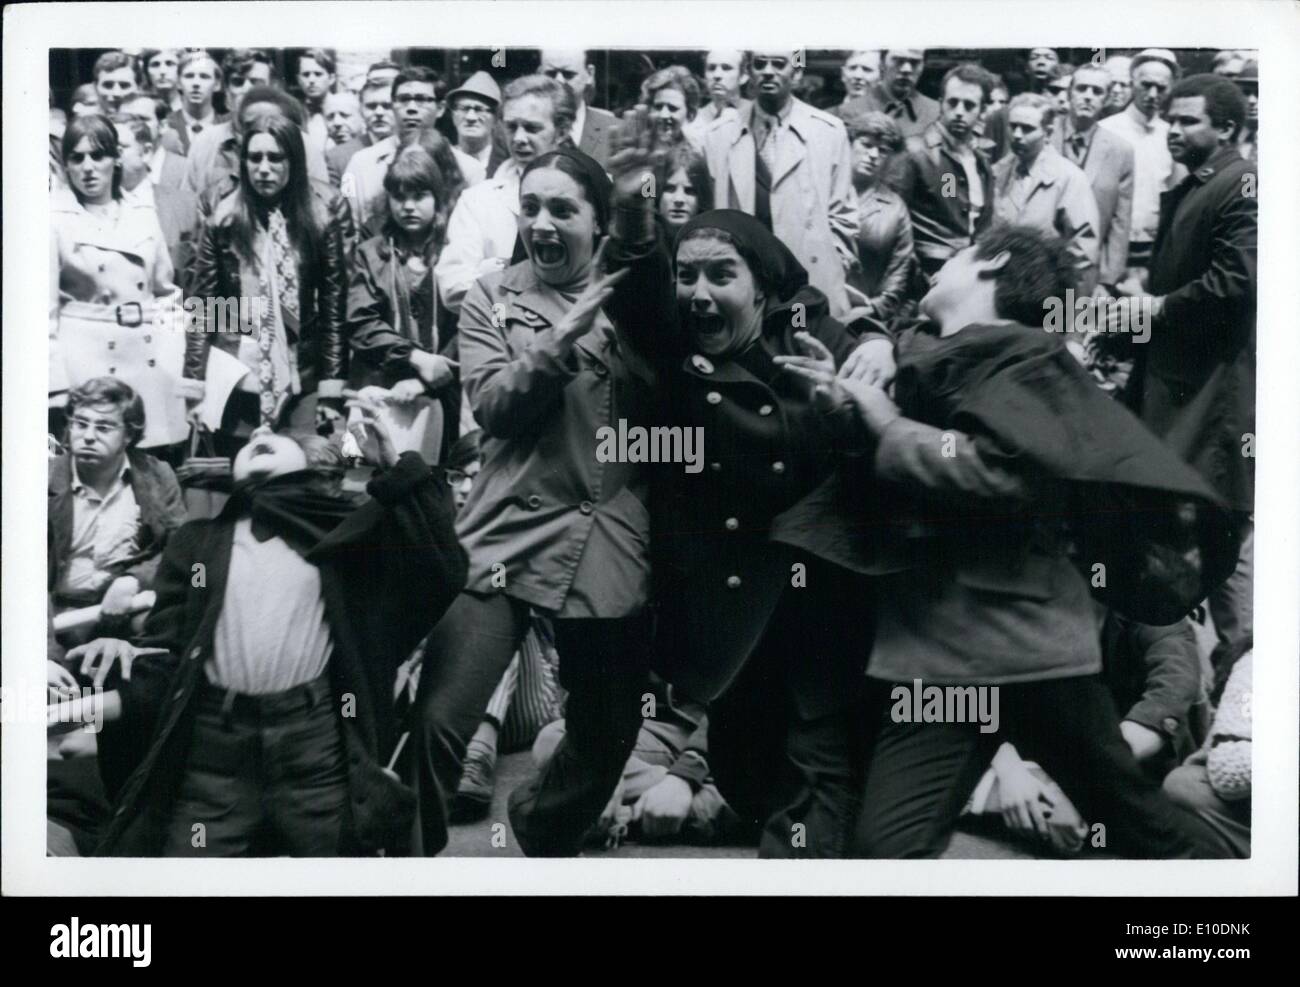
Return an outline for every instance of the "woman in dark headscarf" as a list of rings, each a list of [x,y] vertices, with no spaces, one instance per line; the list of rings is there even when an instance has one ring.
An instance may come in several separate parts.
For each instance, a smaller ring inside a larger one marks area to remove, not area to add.
[[[628,342],[654,369],[662,420],[703,438],[699,462],[660,468],[654,494],[655,587],[661,613],[657,653],[666,660],[663,675],[690,695],[709,701],[709,768],[729,803],[761,836],[763,856],[840,856],[846,843],[860,786],[863,668],[869,645],[870,619],[863,579],[807,551],[786,530],[786,516],[835,476],[840,440],[833,424],[817,414],[802,378],[783,372],[786,362],[837,370],[867,335],[888,339],[879,325],[865,321],[848,328],[830,316],[828,302],[790,251],[754,217],[735,210],[712,210],[693,217],[677,234],[671,258],[654,231],[653,202],[642,197],[637,179],[650,159],[650,142],[630,118],[623,149],[611,162],[616,186],[612,256],[630,269],[607,307]]]
[[[648,628],[645,617],[649,577],[646,467],[598,455],[600,429],[647,418],[651,394],[648,384],[630,370],[602,307],[621,274],[601,276],[597,246],[607,229],[610,187],[603,169],[587,155],[567,147],[542,154],[525,167],[521,179],[517,263],[477,280],[462,302],[459,325],[462,384],[482,433],[483,466],[456,524],[471,567],[467,587],[430,637],[417,695],[416,756],[424,854],[437,853],[446,843],[446,812],[456,790],[467,744],[535,613],[553,618],[562,685],[569,691],[567,737],[543,773],[512,795],[510,813],[514,834],[529,855],[574,855],[613,791],[641,724],[641,695],[648,680]]]

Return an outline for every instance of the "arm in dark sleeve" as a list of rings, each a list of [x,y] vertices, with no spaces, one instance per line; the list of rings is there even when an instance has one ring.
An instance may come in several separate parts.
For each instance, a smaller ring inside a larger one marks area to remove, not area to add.
[[[682,750],[668,770],[668,774],[681,778],[689,784],[693,792],[697,792],[709,778],[710,772],[708,761],[708,721],[707,710],[703,705],[691,702],[677,708],[682,715],[694,720],[696,725],[686,742]]]
[[[122,574],[133,576],[138,580],[141,590],[151,589],[156,576],[161,555],[171,534],[186,522],[187,516],[182,492],[172,469],[166,463],[158,462],[153,465],[154,485],[153,493],[157,501],[147,521],[149,528],[147,539],[140,552],[124,562]]]
[[[393,312],[388,295],[381,281],[382,274],[373,269],[368,249],[357,252],[351,272],[347,296],[347,323],[350,345],[354,354],[362,356],[371,364],[382,367],[385,372],[399,372],[408,368],[412,342],[394,329],[392,324]]]
[[[1027,479],[1008,468],[1000,454],[990,444],[954,429],[943,430],[900,416],[889,424],[880,435],[874,458],[875,471],[878,478],[945,498],[958,497],[980,500],[1028,502],[1033,494]]]
[[[197,247],[192,263],[191,296],[201,299],[221,297],[221,249],[219,232],[215,223],[210,218],[200,223]],[[190,380],[205,381],[208,350],[211,344],[205,321],[206,306],[200,305],[195,310],[186,327],[186,346],[183,376]]]
[[[1123,715],[1123,719],[1134,721],[1170,738],[1186,723],[1191,709],[1198,699],[1200,690],[1200,665],[1195,635],[1190,620],[1185,619],[1168,627],[1132,623],[1131,632],[1146,669],[1145,686],[1141,698]]]
[[[317,297],[320,338],[317,385],[319,398],[332,399],[340,398],[347,373],[347,339],[345,329],[346,302],[344,225],[347,206],[341,203],[341,197],[336,196],[331,205],[328,219],[323,230],[320,248]]]
[[[663,231],[657,229],[655,238],[642,244],[629,244],[612,237],[606,255],[608,272],[629,268],[629,274],[617,285],[605,309],[621,339],[639,356],[657,370],[679,365],[685,354],[685,344],[678,324],[671,258]]]
[[[906,297],[911,278],[914,259],[913,234],[910,218],[905,208],[899,210],[890,257],[883,275],[878,294],[872,299],[876,318],[886,324],[896,314]]]
[[[1257,270],[1258,199],[1239,190],[1225,194],[1217,211],[1211,236],[1209,265],[1203,275],[1165,294],[1161,321],[1176,328],[1180,336],[1216,324],[1215,313],[1230,321],[1249,308],[1255,299]]]

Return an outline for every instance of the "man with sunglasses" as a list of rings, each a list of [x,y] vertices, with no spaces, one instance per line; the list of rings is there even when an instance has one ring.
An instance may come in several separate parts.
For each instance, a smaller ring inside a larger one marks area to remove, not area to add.
[[[542,49],[541,62],[538,72],[563,83],[573,92],[577,105],[577,111],[570,135],[574,145],[605,167],[611,152],[612,129],[616,122],[615,114],[588,105],[588,99],[594,87],[595,67],[589,60],[589,52]]]
[[[857,213],[850,181],[851,154],[844,122],[793,97],[793,87],[802,73],[802,52],[782,51],[752,51],[750,60],[756,99],[745,114],[721,119],[705,135],[705,152],[717,207],[741,210],[755,216],[790,249],[808,273],[810,283],[824,293],[836,318],[850,309],[845,287],[845,271],[856,260]]]
[[[185,509],[178,483],[169,465],[136,448],[145,430],[144,404],[134,389],[116,377],[96,377],[73,389],[68,396],[66,450],[48,462],[48,497],[49,592],[54,613],[96,605],[101,607],[98,623],[60,641],[67,647],[95,635],[116,631],[122,637],[136,594],[150,588],[168,535],[185,521]]]

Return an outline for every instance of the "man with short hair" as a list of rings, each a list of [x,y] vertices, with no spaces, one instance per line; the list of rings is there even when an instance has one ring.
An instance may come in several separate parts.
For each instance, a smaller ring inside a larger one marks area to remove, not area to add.
[[[1160,116],[1161,103],[1177,75],[1177,62],[1172,52],[1162,49],[1145,49],[1133,58],[1131,66],[1133,98],[1126,109],[1102,120],[1100,126],[1125,139],[1132,145],[1134,153],[1134,184],[1128,267],[1132,273],[1148,266],[1159,222],[1161,193],[1177,184],[1184,171],[1173,159],[1167,145],[1168,124]]]
[[[1069,111],[1053,130],[1052,145],[1066,160],[1082,168],[1089,181],[1096,202],[1099,222],[1097,233],[1100,244],[1098,263],[1098,282],[1110,291],[1123,279],[1126,271],[1132,206],[1134,155],[1130,144],[1109,130],[1097,126],[1108,93],[1109,75],[1105,69],[1094,65],[1084,65],[1076,70],[1071,82]]]
[[[99,630],[122,632],[136,595],[152,587],[160,556],[169,535],[185,521],[185,507],[177,481],[169,465],[136,448],[146,428],[143,401],[129,385],[115,377],[93,377],[71,390],[68,394],[66,451],[49,461],[48,589],[55,612],[100,605]],[[64,644],[76,643],[65,635]]]
[[[743,91],[750,79],[748,51],[717,49],[706,53],[704,76],[709,100],[697,111],[696,118],[683,126],[683,132],[693,136],[702,147],[708,129],[720,118],[746,112],[749,102],[743,98]]]
[[[611,152],[611,130],[617,121],[614,114],[589,105],[588,100],[595,86],[595,66],[589,59],[589,52],[554,49],[542,49],[539,73],[557,80],[568,86],[573,93],[576,105],[575,119],[570,129],[570,138],[574,145],[604,166]]]
[[[837,115],[846,119],[871,111],[883,112],[896,119],[905,139],[922,134],[940,117],[940,104],[919,92],[917,86],[924,69],[925,49],[888,49],[884,54],[882,77],[879,83],[869,84],[862,95],[845,101],[837,110]]]
[[[221,78],[216,61],[208,52],[201,50],[189,50],[181,57],[178,76],[178,88],[181,94],[181,105],[168,116],[165,126],[175,134],[183,154],[188,155],[193,138],[205,130],[230,119],[228,113],[218,114],[214,107],[214,96],[221,88]]]
[[[493,143],[493,133],[501,98],[500,88],[488,73],[480,71],[475,73],[455,90],[448,94],[448,102],[457,137],[452,147],[467,187],[475,185],[492,175],[506,157]]]
[[[1239,75],[1234,80],[1245,96],[1247,103],[1247,116],[1237,140],[1237,148],[1244,160],[1256,162],[1258,153],[1258,62],[1253,59],[1247,59]]]
[[[356,226],[360,229],[373,211],[376,201],[383,193],[383,181],[389,166],[401,145],[417,136],[423,127],[434,122],[439,114],[438,74],[424,66],[409,66],[401,71],[394,80],[392,100],[395,112],[395,133],[355,153],[348,162],[341,183],[343,196],[348,201]]]
[[[1044,93],[1060,74],[1060,56],[1054,48],[1044,46],[1029,49],[1025,63],[1031,92]]]
[[[401,67],[392,61],[382,60],[369,65],[366,75],[366,83],[386,83],[390,89],[394,80],[401,71]]]
[[[991,91],[992,76],[975,63],[965,63],[952,68],[943,78],[940,117],[922,134],[908,138],[906,151],[899,163],[896,187],[911,211],[915,252],[925,275],[932,275],[953,255],[970,244],[989,226],[993,210],[992,170],[986,157],[973,143],[976,123],[981,119],[983,106]]]
[[[1175,83],[1163,100],[1170,154],[1189,174],[1175,187],[1161,196],[1160,217],[1150,265],[1149,292],[1136,292],[1113,309],[1114,327],[1132,324],[1134,306],[1147,307],[1152,321],[1148,343],[1134,348],[1135,365],[1128,397],[1145,424],[1202,474],[1235,513],[1244,536],[1237,571],[1208,598],[1218,638],[1211,660],[1221,686],[1232,664],[1253,642],[1253,548],[1254,470],[1255,396],[1258,208],[1257,173],[1234,146],[1247,114],[1246,102],[1238,86],[1221,76],[1201,73]]]
[[[327,138],[327,152],[340,146],[351,142],[365,132],[360,110],[360,102],[357,95],[347,90],[326,94],[322,106],[322,111],[326,126]]]
[[[1091,294],[1095,286],[1099,251],[1097,206],[1085,175],[1078,166],[1064,159],[1051,145],[1050,136],[1057,106],[1050,96],[1023,92],[1008,103],[1010,154],[993,165],[995,219],[1005,224],[1035,228],[1047,235],[1061,237],[1075,274],[1072,287],[1081,294]]]
[[[195,236],[199,219],[199,205],[197,196],[185,189],[156,185],[150,180],[150,168],[155,149],[152,134],[147,124],[120,116],[116,126],[122,163],[121,184],[123,191],[154,205],[175,273],[175,282],[183,291],[188,288],[195,247]]]
[[[870,87],[880,81],[880,68],[882,52],[877,50],[850,51],[840,69],[842,83],[845,89],[845,97],[843,103],[864,95]]]
[[[463,191],[448,221],[447,240],[435,268],[437,286],[444,305],[458,312],[467,291],[481,275],[505,269],[511,258],[518,233],[519,189],[523,169],[534,159],[568,141],[577,103],[572,88],[548,76],[530,75],[510,81],[502,93],[502,120],[511,156],[498,167],[493,177]]]
[[[299,55],[296,76],[296,80],[307,114],[307,122],[304,130],[313,140],[324,148],[328,145],[328,125],[325,119],[325,98],[334,91],[336,80],[335,60],[329,52],[320,48],[312,48]]]
[[[93,66],[92,77],[94,86],[103,113],[110,117],[117,113],[122,103],[140,90],[140,81],[134,59],[123,51],[113,50],[100,55]]]
[[[120,113],[149,127],[153,151],[149,161],[150,181],[156,186],[165,186],[176,190],[184,187],[187,165],[185,158],[167,145],[163,138],[164,133],[174,141],[176,135],[169,129],[163,131],[163,123],[170,112],[166,103],[159,99],[144,94],[133,97],[121,105]]]
[[[807,271],[810,283],[826,295],[832,315],[843,316],[850,307],[846,290],[846,271],[856,260],[857,210],[851,183],[852,161],[844,122],[793,97],[793,86],[803,70],[792,50],[753,51],[751,57],[756,99],[745,116],[721,120],[708,131],[704,148],[717,207],[739,209],[754,216],[783,241]]]
[[[1106,59],[1104,66],[1110,78],[1110,83],[1101,115],[1102,119],[1123,111],[1129,104],[1132,92],[1131,75],[1131,57],[1116,55]]]
[[[342,176],[351,160],[358,151],[375,145],[393,135],[394,121],[391,83],[378,79],[365,82],[359,94],[360,111],[363,124],[363,130],[350,141],[326,150],[326,160],[330,182],[336,187],[341,186]]]

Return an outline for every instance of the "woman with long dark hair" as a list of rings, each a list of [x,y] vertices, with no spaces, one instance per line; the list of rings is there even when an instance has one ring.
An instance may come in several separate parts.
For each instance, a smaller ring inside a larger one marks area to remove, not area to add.
[[[344,333],[343,237],[337,212],[309,180],[302,131],[280,115],[265,115],[242,130],[239,187],[222,199],[202,228],[194,269],[193,292],[198,298],[241,302],[238,325],[210,325],[211,306],[195,314],[186,349],[186,377],[203,382],[209,350],[215,343],[243,365],[206,384],[228,393],[237,386],[233,398],[224,404],[223,431],[246,435],[256,425],[328,426],[338,418],[347,357]]]
[[[445,139],[431,129],[424,141],[399,150],[384,179],[385,198],[376,211],[382,232],[359,243],[349,281],[346,327],[352,353],[350,380],[352,388],[382,388],[384,400],[398,419],[395,434],[400,445],[410,442],[428,462],[439,463],[457,437],[460,399],[456,318],[438,299],[434,267],[445,241],[447,220],[460,184],[459,172],[447,175],[424,145],[425,141],[447,147]]]
[[[132,385],[146,406],[146,430],[139,447],[153,448],[183,441],[186,433],[184,395],[181,382],[184,337],[171,329],[170,319],[177,296],[172,263],[153,203],[123,194],[122,161],[116,128],[105,116],[87,115],[69,120],[60,143],[69,185],[52,188],[50,338],[51,404],[57,406],[65,399],[67,390],[99,376],[114,376]]]

